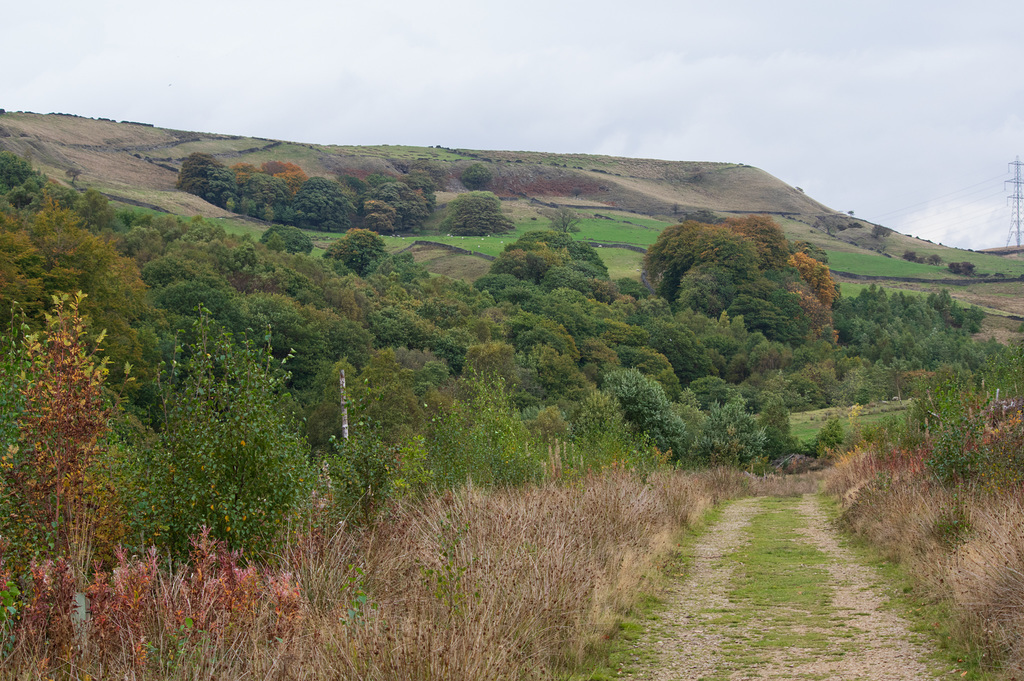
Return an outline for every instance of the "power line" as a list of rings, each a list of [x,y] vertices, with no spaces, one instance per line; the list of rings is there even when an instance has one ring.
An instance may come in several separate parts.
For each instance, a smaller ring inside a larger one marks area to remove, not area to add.
[[[955,224],[960,224],[994,212],[990,203],[987,207],[974,208],[965,212],[964,208],[989,201],[1002,194],[1002,190],[966,202],[954,204],[948,203],[935,207],[933,211],[946,215],[924,215],[919,217],[897,218],[893,222],[905,230],[912,229],[914,225],[923,224],[927,225],[923,230],[914,229],[916,232],[925,234],[941,230],[948,225]]]
[[[969,196],[986,190],[982,185],[989,185],[989,187],[997,180],[1004,178],[1006,174],[1004,173],[999,176],[994,177],[946,194],[935,197],[907,206],[903,207],[875,216],[871,221],[880,223],[880,219],[893,215],[931,204],[938,200],[954,196],[968,190],[983,187],[966,195]]]
[[[1013,185],[1013,193],[1007,199],[1011,206],[1011,218],[1010,231],[1007,242],[1008,247],[1016,233],[1016,246],[1021,247],[1021,238],[1022,204],[1024,204],[1024,193],[1022,193],[1022,186],[1024,186],[1021,169],[1024,165],[1017,156],[1014,161],[1009,164],[1013,169],[1014,179],[1005,181],[1004,184],[1009,183]]]

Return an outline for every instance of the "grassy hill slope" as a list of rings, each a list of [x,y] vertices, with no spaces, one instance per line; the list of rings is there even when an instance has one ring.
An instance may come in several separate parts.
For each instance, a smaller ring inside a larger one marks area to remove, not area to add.
[[[523,151],[484,151],[433,147],[317,145],[250,137],[163,129],[144,124],[55,114],[9,113],[0,116],[0,147],[25,157],[55,180],[68,182],[67,170],[80,172],[75,186],[96,188],[118,202],[181,214],[221,219],[232,232],[261,232],[266,224],[228,212],[174,188],[180,163],[192,152],[207,152],[229,165],[242,161],[256,165],[273,160],[296,163],[311,176],[366,175],[373,173],[403,174],[414,167],[427,167],[443,184],[437,198],[441,206],[464,189],[458,177],[470,163],[486,163],[494,176],[489,188],[503,198],[506,211],[516,224],[516,233],[499,237],[465,239],[438,234],[389,238],[393,251],[409,247],[414,239],[426,239],[493,256],[524,232],[548,225],[541,211],[552,206],[571,206],[583,217],[578,238],[606,245],[602,253],[613,277],[639,277],[642,253],[611,247],[620,243],[647,248],[667,225],[710,212],[722,216],[756,213],[773,214],[791,239],[808,241],[827,251],[838,281],[849,284],[850,293],[869,283],[927,293],[947,286],[956,298],[985,307],[991,314],[984,333],[1008,340],[1020,324],[1012,316],[1024,316],[1024,283],[1012,280],[1024,275],[1024,258],[1019,254],[998,255],[953,249],[897,233],[880,236],[871,224],[831,209],[762,170],[744,164],[671,161]],[[486,259],[417,246],[413,254],[432,271],[471,280],[486,271]],[[946,264],[967,261],[976,266],[977,277],[951,275]],[[942,259],[938,266],[909,262],[902,257],[906,251]],[[321,249],[337,235],[311,233]]]

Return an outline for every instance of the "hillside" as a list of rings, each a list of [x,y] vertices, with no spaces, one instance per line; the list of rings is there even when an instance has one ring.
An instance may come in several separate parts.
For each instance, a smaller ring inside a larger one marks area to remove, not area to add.
[[[515,234],[474,241],[470,249],[463,238],[426,234],[415,237],[492,256],[501,251],[506,241],[547,223],[541,211],[552,206],[572,206],[583,218],[578,238],[606,246],[625,245],[647,248],[665,226],[690,218],[765,213],[775,216],[790,239],[808,241],[829,253],[831,267],[848,295],[871,283],[925,293],[948,287],[955,298],[984,307],[989,314],[982,334],[1007,340],[1015,336],[1024,313],[1024,266],[1022,254],[961,251],[893,232],[883,235],[871,224],[831,209],[762,170],[744,164],[670,161],[522,151],[485,151],[434,147],[318,145],[241,136],[163,129],[140,123],[85,118],[62,114],[6,113],[0,117],[0,148],[31,159],[36,168],[67,184],[74,173],[76,188],[94,187],[116,202],[189,216],[196,215],[224,220],[229,232],[263,231],[267,223],[234,214],[174,188],[181,162],[192,152],[208,152],[225,164],[279,161],[297,164],[309,175],[365,177],[373,173],[401,175],[415,168],[427,170],[441,184],[438,199],[440,206],[465,189],[458,177],[471,163],[485,163],[494,176],[487,188],[499,195],[516,226]],[[428,245],[415,245],[410,250],[432,272],[472,280],[486,272],[487,260]],[[641,252],[605,247],[601,253],[613,277],[639,278]],[[952,262],[970,262],[975,268],[975,277],[955,276],[946,266]],[[410,237],[389,237],[392,251],[410,248]],[[311,232],[318,247],[325,247],[334,235]],[[914,252],[919,262],[902,259],[907,252]]]
[[[185,200],[174,189],[177,171],[185,157],[196,151],[208,152],[229,164],[242,159],[254,165],[271,159],[299,164],[309,175],[405,173],[414,162],[435,162],[453,178],[472,161],[483,161],[495,167],[494,191],[500,195],[538,198],[568,195],[600,206],[669,219],[683,212],[705,209],[721,212],[783,214],[805,220],[836,213],[761,170],[743,164],[682,162],[529,152],[501,152],[394,146],[368,147],[314,145],[248,137],[169,130],[134,123],[99,120],[59,114],[6,113],[0,120],[0,147],[23,156],[30,155],[37,166],[53,177],[63,178],[69,169],[82,171],[77,182],[132,201],[143,201],[168,210],[188,210],[216,217],[219,213]]]

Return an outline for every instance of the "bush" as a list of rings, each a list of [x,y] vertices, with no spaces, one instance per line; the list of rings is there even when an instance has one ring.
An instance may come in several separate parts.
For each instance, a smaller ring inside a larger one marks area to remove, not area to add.
[[[440,489],[459,487],[469,479],[476,484],[501,486],[520,484],[538,479],[540,471],[539,461],[530,451],[530,436],[523,423],[513,411],[509,394],[500,378],[484,379],[474,375],[462,380],[461,393],[447,412],[435,418],[426,441],[433,484]]]
[[[87,569],[93,557],[109,559],[123,529],[106,443],[112,411],[103,390],[107,363],[96,358],[104,334],[90,344],[78,309],[85,295],[55,297],[53,315],[48,315],[44,332],[27,336],[20,345],[12,329],[0,353],[0,375],[5,389],[0,401],[0,442],[3,464],[0,468],[0,534],[8,544],[5,559],[18,567],[24,567],[30,558],[68,556],[79,571]]]
[[[289,253],[301,253],[307,255],[311,253],[313,246],[312,239],[306,234],[296,227],[286,225],[276,224],[268,228],[260,238],[260,242],[268,246],[275,235],[280,238],[284,248]]]
[[[816,440],[815,449],[818,456],[822,456],[826,454],[831,450],[835,450],[843,444],[845,436],[843,425],[841,420],[836,416],[827,420],[816,436]]]
[[[371,432],[347,439],[338,440],[332,437],[333,451],[324,459],[329,479],[328,497],[336,522],[343,520],[354,520],[369,521],[392,495],[398,464],[398,447],[386,444],[376,433]]]
[[[695,456],[702,462],[713,466],[722,465],[745,466],[765,456],[764,447],[766,442],[765,429],[758,426],[754,417],[744,410],[742,400],[736,399],[724,405],[716,403],[711,405],[701,436],[695,444]]]
[[[140,452],[135,467],[137,499],[136,518],[146,542],[167,547],[180,556],[187,555],[190,537],[209,527],[212,537],[236,548],[263,549],[275,538],[286,518],[311,485],[307,444],[296,432],[280,400],[285,377],[268,346],[259,349],[244,339],[237,343],[228,333],[214,328],[208,313],[203,310],[193,326],[194,342],[189,346],[188,361],[173,360],[164,393],[164,425],[157,444]]]
[[[688,450],[687,434],[685,425],[680,417],[673,412],[671,404],[662,386],[654,380],[645,376],[635,369],[614,371],[605,378],[604,390],[618,400],[626,420],[639,432],[648,435],[660,451],[666,454],[670,452],[675,460],[681,459]]]
[[[463,184],[470,190],[482,190],[489,184],[493,177],[492,173],[488,167],[482,163],[473,163],[462,172],[460,178]]]
[[[952,262],[948,263],[947,267],[951,273],[964,276],[974,276],[975,264],[966,261],[961,262]]]

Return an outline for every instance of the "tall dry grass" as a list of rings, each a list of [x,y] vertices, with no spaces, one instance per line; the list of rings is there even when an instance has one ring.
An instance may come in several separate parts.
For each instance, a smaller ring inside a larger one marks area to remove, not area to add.
[[[615,632],[619,618],[630,608],[672,546],[674,538],[713,504],[781,482],[756,480],[736,471],[666,472],[643,477],[623,470],[609,470],[575,482],[486,491],[471,487],[398,507],[370,528],[307,527],[282,548],[275,566],[259,568],[203,538],[196,538],[192,561],[169,572],[154,553],[134,559],[122,556],[119,568],[89,585],[92,619],[75,624],[74,581],[64,578],[61,565],[48,565],[39,574],[35,600],[25,606],[22,626],[6,638],[7,651],[0,672],[11,678],[116,678],[197,679],[488,679],[551,678],[584,662],[592,649]]]
[[[950,631],[964,644],[977,651],[985,664],[1016,679],[1024,675],[1024,495],[1020,490],[995,492],[978,485],[941,485],[931,478],[913,457],[905,457],[904,465],[868,452],[859,452],[838,463],[826,479],[825,490],[843,500],[843,519],[852,531],[866,538],[891,559],[903,564],[929,598],[947,602],[954,617]]]

